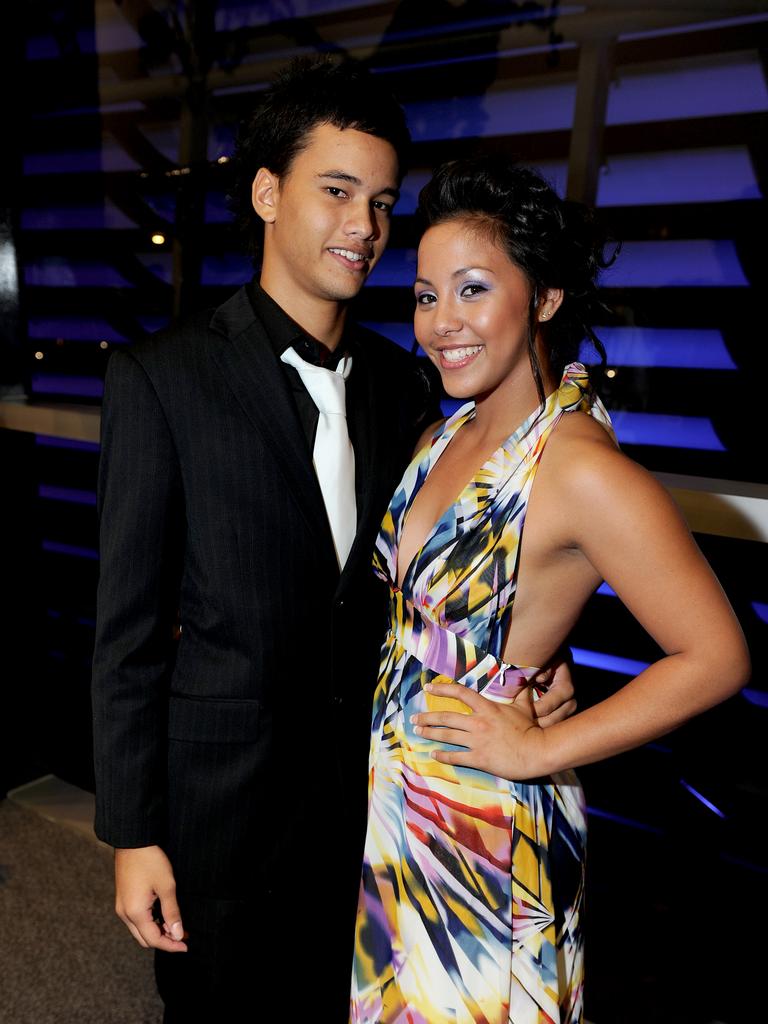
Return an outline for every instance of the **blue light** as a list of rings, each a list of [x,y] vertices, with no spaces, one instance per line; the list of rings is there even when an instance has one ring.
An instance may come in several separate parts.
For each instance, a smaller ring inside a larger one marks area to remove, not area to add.
[[[88,150],[76,149],[54,152],[26,153],[23,159],[23,169],[25,175],[73,174],[98,172],[141,171],[141,166],[117,145],[104,144],[101,148]]]
[[[615,264],[604,271],[600,280],[602,286],[611,288],[622,287],[642,288],[659,287],[748,287],[749,283],[741,266],[734,242],[726,239],[666,239],[668,240],[633,241],[625,243]]]
[[[99,444],[95,442],[89,442],[67,438],[36,434],[35,437],[35,445],[42,447],[61,448],[87,451],[95,453],[99,452],[100,448]]]
[[[718,437],[710,419],[705,417],[691,417],[620,410],[610,410],[611,418],[619,441],[624,444],[631,444],[713,451],[723,451],[727,450]]]
[[[669,36],[690,33],[692,28],[691,24],[680,24],[667,27],[656,27],[646,30],[619,34],[619,39],[622,41]],[[723,28],[765,22],[768,18],[764,13],[754,15],[746,15],[708,21],[696,21],[696,31],[703,31],[715,28]]]
[[[394,322],[369,322],[361,322],[361,325],[386,337],[408,351],[412,351],[414,343],[414,335],[413,326],[410,322],[406,324]],[[417,351],[422,351],[417,348]]]
[[[415,142],[462,138],[487,137],[539,132],[568,131],[572,126],[575,91],[575,83],[558,83],[542,86],[489,92],[483,95],[421,101],[405,104],[408,124]]]
[[[768,866],[754,864],[754,863],[732,855],[720,852],[720,858],[724,861],[736,865],[761,874],[768,874]]]
[[[732,370],[737,369],[725,345],[721,332],[714,329],[684,329],[617,327],[600,327],[597,332],[606,349],[608,365],[615,366],[686,368]],[[581,353],[582,361],[593,364],[598,361],[594,347],[585,340]]]
[[[760,602],[752,602],[752,607],[756,614],[763,622],[768,623],[768,604]]]
[[[50,374],[32,374],[32,392],[40,394],[64,394],[85,397],[102,397],[104,386],[101,378]]]
[[[649,667],[649,663],[595,651],[572,647],[571,652],[575,664],[612,672],[633,677],[638,675]]]
[[[203,286],[238,286],[250,280],[253,275],[253,266],[251,260],[246,256],[236,253],[229,253],[214,257],[204,257],[202,269],[201,282]]]
[[[606,122],[610,125],[646,123],[659,120],[670,121],[693,118],[761,112],[768,109],[768,93],[759,58],[740,54],[738,61],[727,59],[718,64],[709,61],[706,66],[679,66],[669,71],[624,73],[610,86]],[[493,90],[484,95],[406,103],[408,123],[415,142],[456,138],[487,137],[571,130],[576,88],[575,83],[556,83],[542,86]]]
[[[43,499],[96,506],[96,493],[89,491],[44,484],[38,485],[38,496]]]
[[[726,814],[722,811],[702,794],[684,780],[684,779],[680,779],[680,784],[690,793],[706,807],[722,819],[726,819]]]
[[[39,208],[28,208],[23,210],[21,216],[22,229],[27,230],[103,229],[133,229],[137,225],[109,200],[93,205],[73,205]]]
[[[253,275],[253,267],[249,258],[239,253],[233,252],[215,256],[204,257],[201,278],[201,285],[218,287],[225,286],[237,287],[250,280]],[[172,253],[168,251],[137,254],[145,268],[157,278],[167,284],[172,284]]]
[[[657,827],[620,815],[600,809],[588,806],[587,811],[590,816],[609,820],[622,825],[659,835],[663,835],[663,830]]]
[[[96,341],[105,340],[116,344],[127,343],[130,339],[116,330],[107,320],[96,317],[59,316],[55,318],[36,316],[30,316],[28,323],[28,334],[30,338],[41,339],[63,339],[73,341]]]
[[[762,198],[747,146],[734,146],[725,148],[714,148],[635,154],[612,155],[601,168],[598,184],[597,205],[602,207],[651,205],[733,201]]]
[[[633,206],[735,201],[762,198],[748,149],[745,145],[636,154],[613,154],[601,168],[598,183],[597,207]],[[428,171],[416,170],[407,175],[401,187],[401,195],[395,208],[395,216],[414,214],[419,192],[431,177]],[[541,161],[532,166],[549,182],[558,194],[565,195],[567,180],[567,161]]]
[[[62,554],[68,556],[91,560],[98,560],[99,556],[98,551],[92,549],[55,541],[43,540],[41,545],[43,550],[50,553]]]
[[[760,112],[768,109],[768,91],[759,58],[743,52],[736,61],[725,57],[719,65],[710,59],[705,65],[679,63],[671,70],[649,73],[622,74],[620,80],[613,83],[609,91],[606,123],[612,125],[674,120]]]
[[[768,693],[752,688],[743,688],[741,692],[742,696],[750,703],[756,706],[768,708]]]
[[[85,287],[126,288],[134,286],[114,267],[94,261],[78,261],[55,257],[49,257],[26,264],[24,268],[24,279],[27,286],[46,287]]]
[[[416,277],[417,263],[417,249],[404,250],[392,249],[386,249],[371,274],[369,280],[374,286],[383,287],[397,287],[412,288]]]
[[[447,418],[453,415],[461,406],[466,404],[465,400],[461,400],[450,398],[441,400],[440,404],[442,413]]]
[[[206,195],[205,204],[205,222],[212,224],[229,223],[232,219],[232,213],[227,204],[225,195],[221,193],[210,192]]]
[[[599,587],[596,592],[598,594],[602,596],[607,596],[615,598],[617,596],[614,590],[604,581]]]

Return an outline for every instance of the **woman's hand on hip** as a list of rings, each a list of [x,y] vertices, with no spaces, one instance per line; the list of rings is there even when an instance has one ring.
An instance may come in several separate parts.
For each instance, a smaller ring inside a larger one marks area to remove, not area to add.
[[[546,734],[536,720],[532,693],[529,687],[522,689],[513,703],[502,703],[490,700],[460,684],[450,683],[434,683],[424,687],[430,695],[455,699],[467,706],[469,713],[446,711],[421,712],[410,717],[415,733],[423,739],[456,745],[465,749],[451,750],[434,750],[430,756],[442,763],[474,768],[511,780],[531,779],[547,774]]]

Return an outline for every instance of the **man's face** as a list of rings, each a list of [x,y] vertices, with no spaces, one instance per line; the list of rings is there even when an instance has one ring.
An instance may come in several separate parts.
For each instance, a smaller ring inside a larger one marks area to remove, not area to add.
[[[312,129],[307,146],[296,155],[287,173],[280,178],[263,169],[256,176],[253,191],[254,207],[265,222],[264,257],[261,284],[288,311],[321,301],[341,304],[355,297],[383,252],[388,239],[392,209],[398,195],[398,160],[391,143],[360,131],[322,124]]]

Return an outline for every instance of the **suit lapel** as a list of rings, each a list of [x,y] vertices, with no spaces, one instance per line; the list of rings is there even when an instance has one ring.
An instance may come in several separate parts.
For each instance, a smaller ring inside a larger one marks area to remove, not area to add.
[[[211,329],[222,336],[222,343],[214,347],[214,357],[228,385],[248,418],[273,451],[288,486],[294,494],[304,519],[321,544],[328,549],[329,560],[337,569],[332,537],[324,508],[322,495],[284,374],[250,302],[245,288],[241,288],[234,296],[216,310],[210,324]]]

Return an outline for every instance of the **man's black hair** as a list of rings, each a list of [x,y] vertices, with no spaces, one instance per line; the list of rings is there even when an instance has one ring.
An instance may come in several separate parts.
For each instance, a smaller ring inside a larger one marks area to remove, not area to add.
[[[264,93],[257,107],[241,127],[237,137],[234,158],[234,181],[230,201],[237,228],[245,238],[251,254],[258,254],[263,237],[263,223],[252,207],[252,184],[258,170],[264,166],[278,176],[285,176],[298,153],[309,143],[313,129],[326,123],[341,129],[353,129],[387,140],[397,153],[400,181],[405,173],[410,142],[404,111],[396,99],[364,65],[354,60],[323,56],[297,58],[282,71]]]

